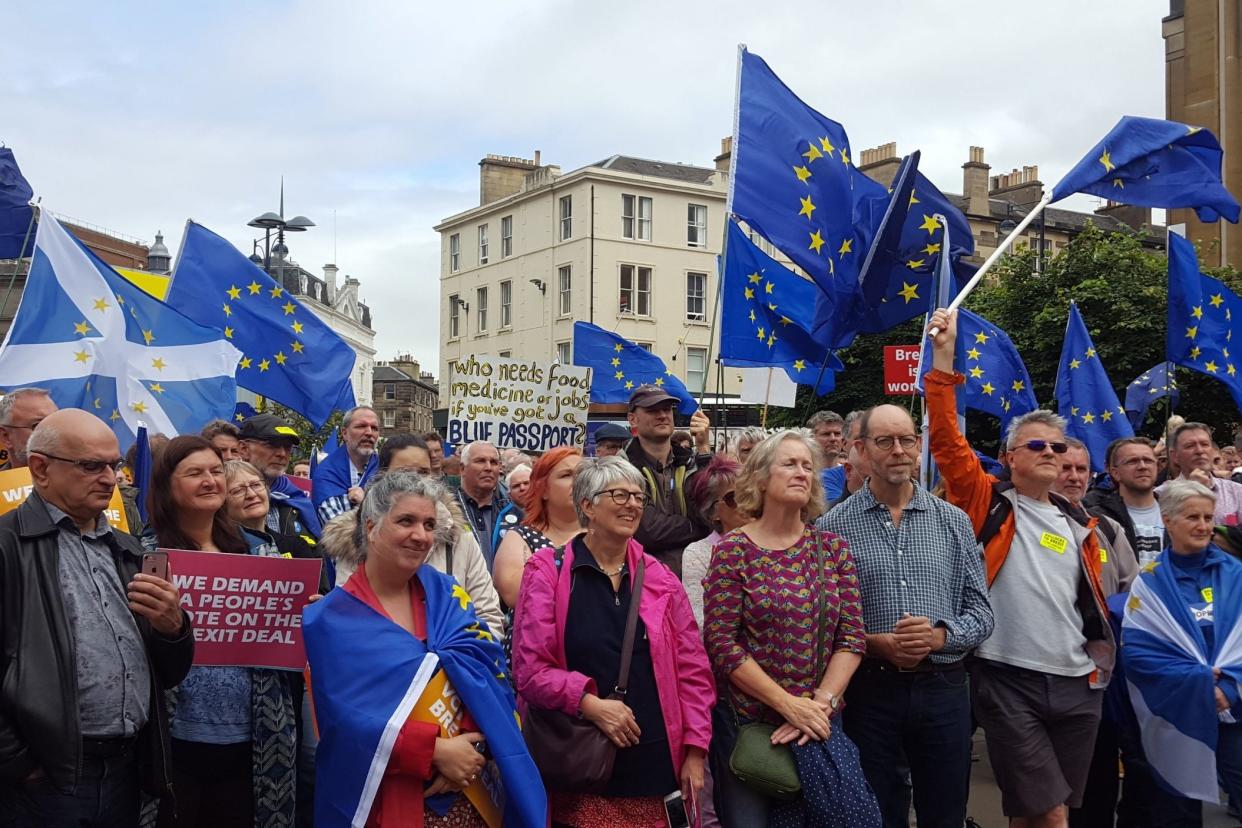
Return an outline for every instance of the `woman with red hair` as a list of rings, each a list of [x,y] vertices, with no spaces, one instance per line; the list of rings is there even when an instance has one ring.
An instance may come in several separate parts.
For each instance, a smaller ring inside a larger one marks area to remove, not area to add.
[[[496,554],[493,570],[493,580],[503,603],[508,609],[516,605],[524,567],[527,560],[541,547],[562,547],[582,531],[572,497],[574,475],[583,455],[577,448],[561,447],[547,452],[537,460],[532,469],[528,488],[525,493],[525,518],[519,526],[505,534]]]

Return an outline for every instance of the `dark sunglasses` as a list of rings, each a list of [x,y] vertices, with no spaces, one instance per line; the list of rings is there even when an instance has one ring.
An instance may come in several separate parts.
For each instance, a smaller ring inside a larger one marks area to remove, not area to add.
[[[1050,448],[1055,454],[1063,454],[1067,452],[1069,447],[1067,442],[1039,440],[1038,439],[1027,441],[1016,446],[1013,448],[1025,448],[1035,453],[1042,453],[1045,449]]]
[[[721,497],[713,501],[708,508],[709,513],[715,505],[720,502],[724,502],[729,508],[734,509],[738,508],[737,507],[735,490],[730,490]]]

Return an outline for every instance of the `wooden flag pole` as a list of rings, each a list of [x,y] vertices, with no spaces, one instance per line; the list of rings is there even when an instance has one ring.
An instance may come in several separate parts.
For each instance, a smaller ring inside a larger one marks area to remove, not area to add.
[[[766,428],[770,398],[773,368],[769,366],[765,394],[765,399],[761,416],[761,427]]]

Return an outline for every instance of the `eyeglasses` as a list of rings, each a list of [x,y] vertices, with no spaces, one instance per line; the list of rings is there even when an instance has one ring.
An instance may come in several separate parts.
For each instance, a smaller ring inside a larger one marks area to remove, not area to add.
[[[893,448],[894,444],[900,444],[901,448],[908,450],[916,446],[919,439],[917,435],[903,435],[898,437],[890,436],[883,436],[874,438],[868,437],[876,447],[884,451],[889,451]]]
[[[227,493],[230,497],[237,498],[241,498],[251,493],[258,494],[262,492],[267,488],[263,481],[256,480],[248,484],[244,484],[228,489]]]
[[[1030,440],[1015,446],[1011,450],[1019,448],[1025,448],[1035,453],[1042,453],[1045,449],[1050,448],[1055,454],[1063,454],[1067,452],[1069,447],[1067,442],[1039,440]]]
[[[74,465],[82,472],[89,475],[97,475],[110,468],[114,474],[119,472],[125,465],[125,460],[121,458],[110,460],[100,460],[94,459],[80,460],[61,457],[40,451],[35,451],[31,454],[37,454],[52,460]]]
[[[626,504],[632,499],[638,506],[643,506],[648,498],[644,492],[634,492],[622,489],[612,489],[602,491],[597,493],[595,497],[608,496],[615,505],[622,506]]]
[[[724,502],[730,509],[736,509],[737,507],[735,490],[729,490],[723,495],[710,503],[707,510],[710,513],[717,503]]]
[[[41,419],[27,425],[21,425],[13,423],[0,423],[0,427],[10,428],[14,429],[33,430],[39,426],[42,421]]]

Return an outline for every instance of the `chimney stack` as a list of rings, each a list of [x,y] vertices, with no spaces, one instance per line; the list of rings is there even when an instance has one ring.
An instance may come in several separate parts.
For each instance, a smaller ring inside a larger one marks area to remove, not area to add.
[[[986,217],[990,214],[989,197],[989,179],[990,167],[984,160],[984,148],[973,146],[969,147],[969,159],[963,166],[963,193],[967,201],[967,214]]]
[[[337,279],[338,267],[334,264],[324,264],[323,269],[327,295],[325,305],[333,306],[335,302],[337,289]]]
[[[732,135],[721,138],[721,153],[714,159],[716,171],[727,173],[730,169],[732,148]]]
[[[876,148],[864,149],[858,157],[858,169],[886,187],[891,187],[900,166],[901,160],[897,152],[897,146],[895,142],[889,142]]]
[[[528,173],[540,168],[538,151],[534,160],[516,157],[488,154],[479,162],[480,170],[480,206],[488,204],[519,193],[522,189],[524,181]]]

